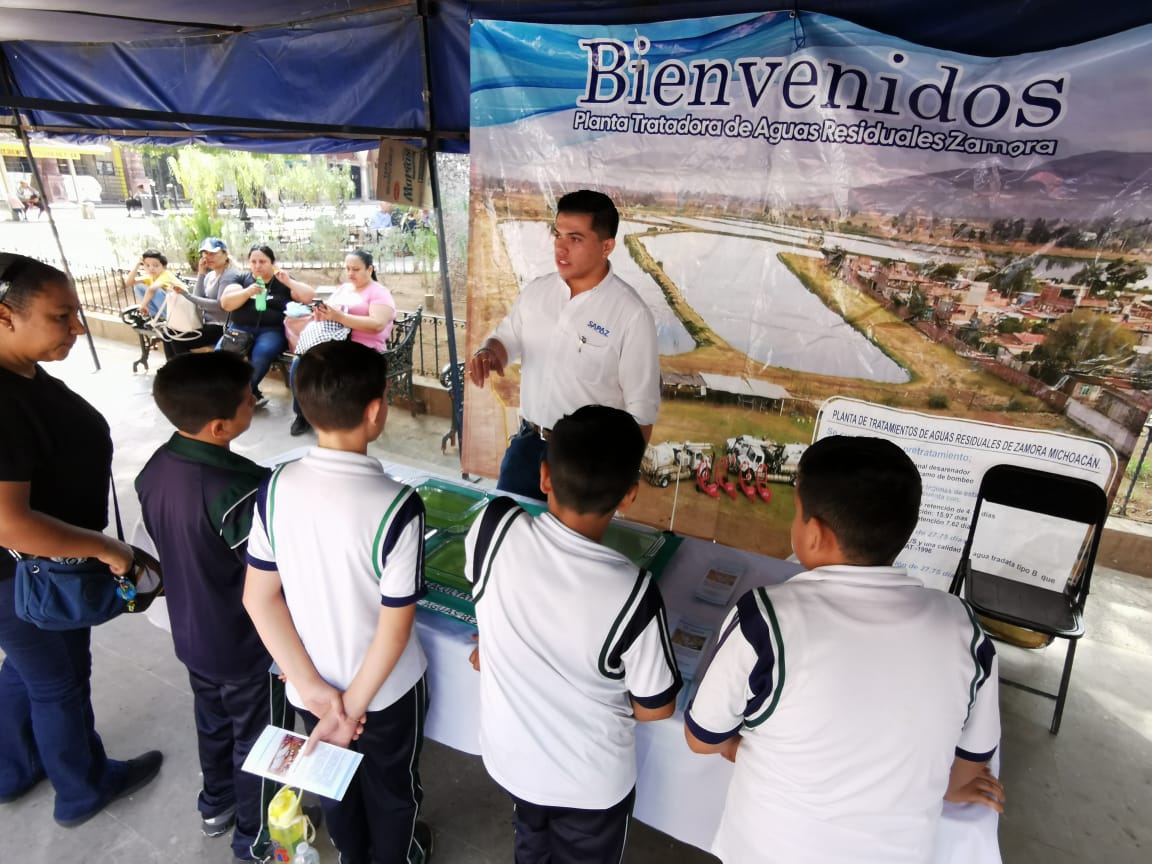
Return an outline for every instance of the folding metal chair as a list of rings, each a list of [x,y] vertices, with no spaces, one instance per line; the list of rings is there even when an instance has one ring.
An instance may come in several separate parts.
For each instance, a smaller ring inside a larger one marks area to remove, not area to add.
[[[949,591],[963,595],[975,612],[986,618],[1069,641],[1058,692],[1053,693],[1001,678],[1003,683],[1056,701],[1050,733],[1058,734],[1067,694],[1078,640],[1083,634],[1083,610],[1089,593],[1093,567],[1108,510],[1106,492],[1090,481],[1012,465],[996,465],[988,470],[982,480],[962,556]],[[1066,554],[1054,561],[1061,546]]]

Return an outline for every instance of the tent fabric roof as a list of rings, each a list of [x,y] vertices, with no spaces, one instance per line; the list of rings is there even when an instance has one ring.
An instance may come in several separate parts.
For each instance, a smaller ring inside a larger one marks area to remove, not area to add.
[[[111,136],[173,143],[190,139],[255,149],[333,150],[366,148],[374,137],[442,138],[442,149],[465,150],[469,124],[469,22],[477,18],[581,24],[626,23],[721,14],[795,8],[793,4],[719,0],[706,6],[684,0],[567,0],[419,0],[281,0],[257,5],[215,0],[0,0],[0,106],[20,108],[31,127],[55,134]],[[918,0],[808,0],[803,9],[834,15],[932,47],[977,54],[1015,54],[1089,40],[1152,21],[1152,4],[1139,0],[1102,4],[1088,12],[1074,0],[972,0],[963,4],[928,4]]]

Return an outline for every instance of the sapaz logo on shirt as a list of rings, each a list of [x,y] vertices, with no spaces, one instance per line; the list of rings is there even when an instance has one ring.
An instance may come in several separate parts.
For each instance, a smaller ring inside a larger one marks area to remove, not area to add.
[[[589,321],[586,326],[603,336],[606,337],[610,335],[610,330],[607,328],[600,325],[593,321]]]

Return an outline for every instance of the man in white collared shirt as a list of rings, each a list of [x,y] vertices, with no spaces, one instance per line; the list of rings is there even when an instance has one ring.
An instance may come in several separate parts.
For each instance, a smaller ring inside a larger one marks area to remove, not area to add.
[[[659,409],[660,387],[658,343],[653,315],[634,289],[612,272],[608,257],[614,248],[619,215],[609,196],[590,190],[580,190],[561,197],[553,229],[557,270],[526,285],[507,316],[468,362],[471,381],[482,388],[492,372],[502,375],[509,364],[519,360],[522,365],[520,429],[511,440],[501,466],[498,489],[544,500],[539,484],[539,466],[551,427],[562,417],[589,403],[624,409],[635,417],[647,441]]]

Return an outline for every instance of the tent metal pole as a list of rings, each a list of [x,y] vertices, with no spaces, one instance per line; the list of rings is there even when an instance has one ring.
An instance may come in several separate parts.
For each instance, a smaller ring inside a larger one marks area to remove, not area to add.
[[[459,365],[448,263],[442,203],[436,158],[440,136],[435,131],[431,79],[430,41],[428,31],[429,3],[425,0],[419,0],[419,17],[421,28],[423,69],[425,89],[426,149],[430,182],[437,225],[437,238],[446,332],[449,356],[452,403],[459,444],[458,453],[462,456],[464,436],[463,413],[463,384]]]
[[[41,173],[33,155],[31,145],[24,118],[18,110],[13,110],[13,126],[22,143],[31,174],[40,192],[45,209],[48,213],[49,223],[57,246],[64,271],[75,286],[75,282],[53,213],[53,208],[49,207],[47,193],[44,186]],[[0,49],[0,72],[3,76],[4,84],[3,90],[15,97],[19,95],[19,89],[6,54]],[[96,372],[101,370],[100,360],[88,324],[82,304],[78,313],[82,323]]]

